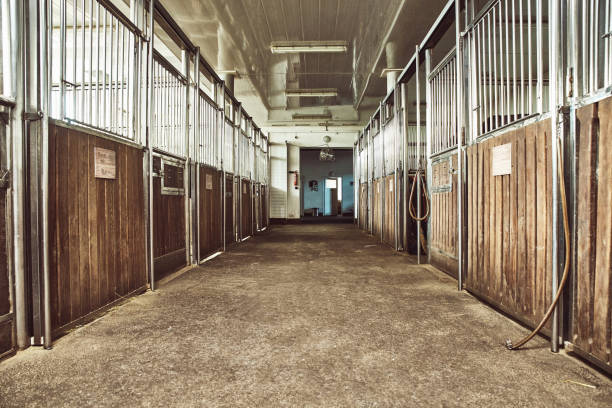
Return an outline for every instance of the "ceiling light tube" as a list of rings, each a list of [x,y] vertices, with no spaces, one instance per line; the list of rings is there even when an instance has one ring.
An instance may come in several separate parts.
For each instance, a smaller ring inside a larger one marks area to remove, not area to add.
[[[271,43],[270,48],[272,53],[278,54],[289,53],[344,53],[348,51],[348,42],[344,41],[276,41]]]
[[[331,113],[317,114],[297,114],[297,113],[292,115],[293,120],[319,120],[332,119],[332,117]]]
[[[287,96],[296,97],[331,97],[338,96],[338,90],[335,88],[313,88],[311,89],[288,89],[285,91]]]

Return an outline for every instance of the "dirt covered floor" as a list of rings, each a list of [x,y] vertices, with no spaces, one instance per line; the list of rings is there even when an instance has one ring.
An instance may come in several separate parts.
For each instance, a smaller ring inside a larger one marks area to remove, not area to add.
[[[458,293],[454,279],[436,271],[413,264],[408,256],[394,253],[351,225],[279,225],[161,286],[157,291],[136,297],[97,320],[57,340],[52,351],[32,348],[0,363],[0,407],[121,406],[167,407],[172,406],[232,407],[283,406],[368,407],[403,406],[483,406],[612,407],[612,382],[573,358],[549,352],[547,341],[538,337],[526,351],[510,352],[503,345],[506,338],[518,339],[528,331],[466,293]]]

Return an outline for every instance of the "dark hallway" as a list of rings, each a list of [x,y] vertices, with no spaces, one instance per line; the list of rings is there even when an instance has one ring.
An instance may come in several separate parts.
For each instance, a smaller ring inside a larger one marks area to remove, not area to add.
[[[159,287],[157,291],[133,298],[100,319],[57,340],[52,351],[31,348],[0,364],[0,407],[45,406],[235,406],[523,406],[607,407],[612,396],[612,383],[575,359],[548,352],[549,342],[538,337],[527,349],[511,353],[502,346],[507,337],[518,338],[528,331],[464,292],[457,294],[455,280],[431,268],[412,265],[410,256],[396,253],[350,225],[276,225],[270,230]]]

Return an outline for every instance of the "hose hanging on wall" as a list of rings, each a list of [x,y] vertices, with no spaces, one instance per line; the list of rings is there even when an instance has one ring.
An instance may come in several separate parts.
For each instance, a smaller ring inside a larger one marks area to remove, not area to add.
[[[416,173],[414,179],[411,189],[409,200],[409,213],[412,219],[416,221],[423,221],[427,219],[429,215],[430,209],[429,201],[428,197],[426,184],[423,179],[422,170],[418,169]],[[419,177],[423,186],[424,191],[425,195],[425,203],[427,209],[423,217],[417,217],[414,211],[413,200],[414,193],[417,182],[417,177]]]
[[[546,323],[552,314],[559,300],[569,275],[570,255],[570,248],[569,225],[567,210],[567,206],[565,184],[563,175],[564,173],[564,166],[561,151],[561,140],[557,139],[558,144],[557,155],[559,166],[559,175],[560,191],[562,203],[563,219],[565,243],[565,262],[563,275],[556,294],[551,305],[550,306],[538,326],[526,337],[514,345],[510,339],[506,339],[506,347],[510,350],[517,350],[533,338],[542,328]]]

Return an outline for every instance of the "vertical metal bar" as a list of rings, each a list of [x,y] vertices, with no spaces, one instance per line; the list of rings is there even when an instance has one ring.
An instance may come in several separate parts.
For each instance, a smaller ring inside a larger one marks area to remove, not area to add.
[[[61,0],[60,5],[60,58],[60,85],[59,118],[63,120],[66,116],[66,59],[67,61],[66,52],[66,0]]]
[[[101,73],[100,64],[100,2],[96,1],[96,51],[96,94],[95,101],[96,113],[96,117],[95,126],[100,127],[100,110],[101,106],[100,95],[100,71]]]
[[[149,16],[148,69],[148,87],[147,91],[148,97],[147,123],[148,131],[147,137],[148,175],[148,218],[147,222],[148,226],[148,264],[150,280],[150,286],[151,290],[155,290],[155,274],[154,267],[153,236],[154,230],[153,215],[153,165],[152,142],[156,130],[153,124],[154,105],[155,101],[153,97],[153,65],[154,35],[154,12],[155,0],[149,0]]]
[[[516,42],[517,44],[516,35],[516,17],[515,0],[511,0],[512,10],[512,17],[511,21],[512,25],[512,69],[513,91],[512,95],[513,107],[514,121],[518,120],[518,116],[517,103],[518,99],[517,86],[516,63]]]
[[[558,28],[559,5],[557,1],[553,0],[549,2],[550,7],[549,12],[549,53],[550,57],[549,86],[550,109],[552,114],[551,122],[552,170],[552,272],[552,294],[557,293],[558,283],[558,170],[557,152],[558,153],[557,137],[559,126],[559,117],[557,109],[557,94],[559,85],[558,76],[559,41],[560,35]],[[559,308],[557,303],[553,312],[551,334],[551,351],[558,352],[559,340]]]
[[[77,29],[78,25],[77,16],[78,16],[77,9],[77,0],[73,0],[73,25],[72,29],[73,41],[73,71],[72,84],[71,86],[73,94],[72,118],[77,119],[76,109],[77,105],[77,101],[76,96],[77,91],[76,87],[77,81],[77,62],[78,58],[77,53]]]
[[[226,207],[227,207],[226,202],[227,187],[226,176],[225,151],[226,126],[225,121],[225,86],[223,81],[221,81],[218,88],[220,96],[221,94],[219,109],[221,137],[220,152],[220,162],[222,170],[222,211],[223,215],[222,232],[223,251],[226,252],[226,224],[227,220]]]
[[[49,242],[49,216],[48,212],[49,198],[49,128],[48,113],[50,92],[49,91],[49,73],[50,65],[46,63],[50,54],[50,46],[48,34],[53,22],[48,20],[48,12],[51,8],[46,8],[46,1],[40,1],[39,13],[40,23],[39,29],[40,39],[40,52],[38,64],[40,71],[40,87],[43,91],[41,92],[40,109],[42,113],[41,130],[41,162],[41,190],[42,234],[43,270],[44,344],[44,349],[50,349],[52,344],[51,325],[50,275]]]
[[[544,113],[543,102],[543,83],[544,79],[543,64],[543,37],[542,33],[543,27],[543,23],[542,0],[536,0],[536,31],[537,51],[538,55],[536,59],[537,65],[537,109],[539,114]]]
[[[401,96],[400,100],[401,104],[401,110],[398,111],[402,119],[402,128],[403,164],[402,168],[403,172],[402,177],[402,199],[403,207],[402,205],[403,234],[402,245],[404,250],[407,250],[408,246],[407,240],[408,216],[408,203],[407,201],[408,197],[407,193],[408,187],[408,173],[409,167],[408,163],[409,159],[407,138],[409,133],[407,129],[408,125],[406,89],[406,84],[401,81]],[[417,99],[417,104],[420,104],[420,100]],[[417,55],[417,61],[418,59],[418,53]]]
[[[120,51],[121,59],[117,69],[121,72],[120,77],[118,74],[118,86],[120,86],[120,100],[118,105],[120,117],[120,131],[117,133],[123,136],[127,136],[126,128],[125,107],[125,92],[126,88],[125,79],[125,32],[126,31],[125,27],[122,23],[120,27],[121,33],[121,38]]]
[[[505,0],[505,46],[506,44],[505,53],[506,77],[505,85],[506,101],[506,114],[505,118],[504,123],[507,124],[511,121],[511,99],[512,91],[511,93],[510,66],[510,51],[511,47],[509,41],[509,29],[508,4],[508,0]]]
[[[182,74],[184,75],[186,84],[183,89],[183,98],[181,103],[183,111],[182,125],[184,150],[185,159],[184,172],[187,176],[184,179],[184,206],[186,226],[185,231],[186,253],[186,262],[191,265],[198,264],[200,259],[199,254],[199,183],[197,182],[199,177],[199,165],[194,160],[196,188],[191,191],[192,181],[192,160],[189,143],[190,135],[189,127],[190,117],[189,103],[191,94],[190,77],[190,65],[191,55],[188,50],[182,50]],[[194,119],[198,117],[199,113],[197,105],[193,105]],[[195,210],[196,231],[193,230],[194,212]],[[194,120],[194,130],[197,129],[197,121]]]
[[[457,183],[457,226],[458,236],[458,290],[461,291],[463,287],[464,256],[463,245],[464,238],[463,233],[463,187],[464,183],[463,176],[463,152],[462,147],[463,143],[462,136],[463,125],[462,121],[463,117],[463,98],[462,94],[463,88],[463,73],[461,60],[462,58],[462,48],[460,18],[460,0],[456,0],[455,5],[455,13],[456,19],[455,23],[456,33],[456,52],[455,56],[456,60],[456,119],[457,157],[458,168]]]
[[[519,0],[519,47],[520,69],[520,114],[522,118],[529,111],[525,109],[525,80],[524,61],[525,59],[524,48],[523,13],[523,0]]]
[[[432,194],[431,196],[432,174],[431,170],[432,168],[431,161],[432,145],[431,141],[432,135],[432,129],[433,125],[432,120],[432,109],[433,105],[432,96],[431,81],[427,80],[426,83],[426,147],[427,173],[427,185],[431,187],[428,190],[428,196],[429,202],[431,202]],[[429,78],[431,71],[431,49],[425,49],[425,69],[426,71],[425,78]],[[431,263],[431,222],[427,222],[427,244],[428,248],[427,253],[428,263]]]
[[[78,119],[84,122],[86,121],[85,114],[86,107],[85,106],[86,99],[85,92],[85,83],[86,42],[86,33],[85,29],[86,13],[86,5],[85,0],[81,0],[81,49],[81,85],[81,98],[79,106],[81,110]]]
[[[422,225],[420,220],[421,216],[421,191],[422,187],[420,181],[421,164],[419,160],[421,152],[421,123],[420,90],[420,62],[419,58],[420,52],[420,48],[418,44],[415,48],[415,76],[416,98],[416,156],[415,177],[412,183],[416,183],[417,191],[417,230],[416,228],[417,236],[417,246],[416,250],[417,256],[417,264],[421,264],[421,233]]]
[[[92,105],[93,97],[93,0],[89,0],[89,78],[88,91],[89,95],[88,112],[88,123],[93,126],[93,103]]]
[[[116,77],[114,74],[116,64],[114,60],[114,54],[115,48],[114,40],[115,36],[114,31],[114,18],[112,14],[110,16],[110,44],[109,48],[110,54],[110,61],[109,98],[109,128],[112,132],[116,130],[116,122],[115,115],[116,107],[115,92],[114,92]]]
[[[498,91],[497,66],[497,42],[495,38],[497,34],[496,23],[495,8],[493,8],[491,12],[492,16],[492,36],[489,40],[493,43],[493,92],[494,96],[493,105],[493,121],[492,128],[498,128],[499,126]]]
[[[109,47],[108,44],[107,27],[108,23],[107,19],[108,15],[108,11],[104,7],[103,35],[104,39],[103,43],[104,57],[103,61],[104,63],[104,67],[102,71],[103,78],[102,81],[103,98],[101,110],[102,114],[102,120],[100,126],[104,129],[108,129],[107,112],[107,79],[107,63],[108,51]]]

